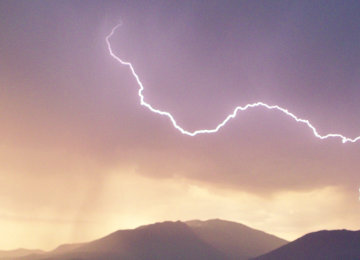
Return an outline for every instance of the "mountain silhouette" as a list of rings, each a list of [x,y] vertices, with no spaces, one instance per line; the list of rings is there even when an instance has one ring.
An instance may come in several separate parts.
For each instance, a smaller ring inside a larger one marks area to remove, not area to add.
[[[261,255],[287,243],[287,241],[265,233],[234,222],[225,221],[216,219],[217,220],[201,221],[197,220],[185,222],[165,222],[142,226],[132,230],[120,230],[102,238],[94,241],[82,244],[64,245],[60,246],[54,250],[42,255],[33,255],[26,257],[16,258],[16,260],[91,260],[99,259],[106,260],[174,260],[192,259],[201,260],[246,260],[252,257]]]
[[[320,231],[308,234],[290,243],[277,237],[258,230],[253,229],[241,224],[223,220],[215,219],[206,221],[196,220],[184,222],[165,222],[142,226],[132,230],[120,230],[102,238],[87,243],[62,245],[51,251],[46,253],[40,250],[31,250],[21,249],[9,251],[0,251],[0,260],[136,260],[360,260],[360,231],[337,230],[329,231]]]
[[[360,231],[336,230],[331,231],[320,231],[308,234],[267,254],[251,259],[254,260],[360,260]]]

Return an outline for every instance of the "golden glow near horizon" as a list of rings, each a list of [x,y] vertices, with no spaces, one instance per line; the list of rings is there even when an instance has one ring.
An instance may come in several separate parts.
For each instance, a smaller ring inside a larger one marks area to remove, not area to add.
[[[15,212],[1,212],[0,216],[2,220],[0,226],[3,233],[0,243],[3,249],[14,249],[18,247],[35,248],[50,250],[63,243],[73,243],[90,241],[109,234],[119,229],[130,229],[155,222],[199,219],[204,220],[216,218],[238,222],[283,238],[289,240],[293,240],[306,233],[325,228],[343,228],[343,221],[340,209],[347,198],[335,187],[327,187],[311,191],[295,192],[282,192],[270,198],[256,196],[245,192],[224,190],[181,178],[155,179],[139,175],[133,170],[128,170],[124,172],[113,170],[102,183],[102,187],[94,197],[90,193],[94,192],[90,184],[86,185],[89,193],[81,191],[72,194],[66,201],[79,201],[77,207],[69,208],[46,208],[38,209],[32,214],[27,212],[21,215]],[[49,191],[49,197],[63,196],[63,190]],[[357,219],[347,219],[348,228],[356,228]],[[66,180],[56,180],[57,185],[63,185]],[[91,205],[87,202],[91,199]]]

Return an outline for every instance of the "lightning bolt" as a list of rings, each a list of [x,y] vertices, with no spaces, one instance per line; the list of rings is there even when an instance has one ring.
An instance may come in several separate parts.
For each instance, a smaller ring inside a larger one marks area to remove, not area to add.
[[[106,38],[108,49],[111,56],[123,65],[127,66],[129,67],[139,86],[138,94],[140,98],[140,103],[151,111],[158,114],[166,116],[170,119],[174,127],[180,131],[183,134],[191,136],[194,136],[198,134],[210,133],[214,133],[224,126],[230,119],[235,118],[239,110],[243,111],[248,109],[261,106],[270,109],[275,109],[280,111],[291,117],[298,122],[306,124],[312,131],[317,138],[324,139],[331,137],[341,138],[342,143],[351,142],[355,142],[360,140],[360,136],[353,139],[348,138],[340,134],[328,134],[323,136],[319,134],[314,126],[307,120],[299,118],[292,113],[287,110],[276,105],[269,105],[262,102],[259,102],[251,104],[247,104],[246,106],[242,107],[239,106],[234,109],[233,113],[227,116],[216,128],[212,129],[197,130],[193,132],[190,132],[185,130],[177,124],[176,120],[173,117],[169,112],[159,110],[154,108],[149,104],[144,101],[144,97],[142,93],[144,87],[133,67],[131,63],[122,60],[117,56],[113,52],[109,40],[115,32],[117,28],[123,24],[120,24],[113,28],[111,32]]]

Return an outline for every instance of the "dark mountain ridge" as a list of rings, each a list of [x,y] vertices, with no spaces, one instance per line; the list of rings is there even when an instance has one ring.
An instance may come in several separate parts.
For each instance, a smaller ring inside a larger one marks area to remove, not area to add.
[[[182,259],[211,260],[332,260],[360,260],[360,231],[336,230],[310,233],[290,243],[277,237],[258,230],[253,229],[238,223],[215,219],[206,221],[195,220],[186,222],[166,222],[143,226],[130,230],[120,230],[102,238],[88,243],[61,245],[54,250],[46,253],[40,250],[31,250],[21,249],[9,251],[0,251],[3,255],[0,260],[132,260],[178,260]]]
[[[360,260],[360,231],[336,230],[329,231],[325,230],[308,234],[267,254],[251,259],[254,260]]]

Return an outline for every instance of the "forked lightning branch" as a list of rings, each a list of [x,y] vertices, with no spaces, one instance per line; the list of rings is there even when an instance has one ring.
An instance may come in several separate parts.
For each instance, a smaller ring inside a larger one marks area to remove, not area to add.
[[[145,102],[142,92],[145,89],[139,77],[135,71],[131,63],[124,61],[114,54],[109,40],[116,30],[116,29],[122,25],[120,24],[113,28],[111,32],[106,38],[106,40],[110,54],[110,55],[123,65],[129,67],[138,84],[139,88],[138,94],[140,98],[140,104],[146,107],[151,111],[158,114],[168,117],[172,123],[174,127],[180,131],[183,134],[190,136],[194,136],[199,134],[210,133],[214,133],[224,126],[230,119],[235,118],[239,111],[244,111],[251,108],[258,107],[264,107],[268,109],[273,109],[278,110],[291,117],[295,120],[300,123],[306,124],[317,138],[324,139],[332,137],[333,138],[340,138],[342,141],[342,143],[351,142],[355,142],[360,140],[360,136],[353,139],[344,136],[340,134],[334,134],[320,135],[315,128],[308,120],[299,118],[292,113],[287,110],[276,105],[269,105],[262,102],[252,103],[242,107],[239,106],[234,109],[233,113],[227,116],[217,127],[213,129],[209,129],[197,130],[193,132],[188,131],[179,126],[173,116],[168,112],[159,110],[155,108],[148,103]]]

